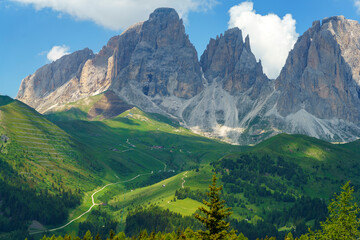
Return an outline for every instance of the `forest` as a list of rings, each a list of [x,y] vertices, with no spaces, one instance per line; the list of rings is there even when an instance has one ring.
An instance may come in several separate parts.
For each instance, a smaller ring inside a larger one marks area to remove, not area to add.
[[[232,214],[231,209],[225,206],[225,201],[221,199],[221,194],[222,186],[217,187],[216,182],[216,175],[215,175],[207,193],[208,199],[203,201],[207,208],[199,207],[199,211],[194,216],[200,225],[200,229],[195,231],[189,227],[175,230],[170,233],[165,233],[172,230],[170,228],[166,229],[166,226],[170,226],[174,223],[179,224],[176,220],[182,218],[181,216],[165,211],[153,206],[148,209],[139,208],[134,211],[127,225],[133,226],[146,220],[148,226],[143,228],[138,228],[138,233],[134,235],[134,232],[129,231],[116,234],[112,229],[107,236],[102,236],[98,231],[94,237],[88,229],[81,239],[78,235],[75,239],[68,235],[56,237],[54,234],[52,237],[43,236],[42,240],[94,240],[107,239],[105,240],[146,239],[202,239],[247,240],[252,238],[248,236],[245,228],[243,232],[235,231],[233,228],[236,223],[228,221],[228,217]],[[285,236],[279,237],[274,236],[273,229],[268,228],[260,223],[263,231],[267,231],[267,236],[255,239],[270,240],[280,239],[291,240],[298,240],[353,239],[359,239],[360,235],[360,220],[359,215],[360,209],[354,201],[354,187],[348,182],[343,186],[340,194],[335,194],[327,208],[329,213],[325,220],[320,222],[318,230],[310,229],[298,237],[294,237],[293,232],[289,232]],[[170,225],[166,222],[169,218],[174,220]],[[150,225],[157,226],[162,226],[161,228],[149,228]],[[300,201],[309,201],[309,199],[304,199]],[[165,220],[158,217],[164,216]],[[151,220],[155,223],[150,224]]]

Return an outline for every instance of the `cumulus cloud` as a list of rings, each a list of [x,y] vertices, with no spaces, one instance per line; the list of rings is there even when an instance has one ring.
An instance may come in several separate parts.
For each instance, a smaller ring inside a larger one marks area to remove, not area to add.
[[[276,78],[284,65],[289,52],[293,47],[299,35],[296,31],[296,20],[292,18],[292,14],[286,14],[282,19],[278,16],[274,14],[263,15],[257,14],[253,7],[253,2],[244,2],[232,7],[229,11],[230,16],[229,25],[230,28],[237,27],[241,29],[244,36],[249,35],[250,37],[250,42],[252,50],[257,59],[261,59],[264,71],[270,78]]]
[[[68,46],[64,45],[60,46],[53,46],[51,50],[47,53],[47,59],[52,62],[57,60],[63,56],[69,54],[69,52],[68,52],[70,48]]]
[[[10,0],[12,1],[34,6],[36,9],[40,10],[44,8],[50,8],[55,11],[62,13],[68,14],[80,20],[91,20],[97,24],[113,30],[123,30],[133,24],[140,21],[146,20],[151,12],[158,7],[171,7],[176,9],[181,17],[186,19],[188,13],[192,11],[205,11],[217,4],[217,0],[137,0],[58,0]]]
[[[354,6],[356,7],[358,15],[359,13],[360,15],[360,0],[354,0]]]

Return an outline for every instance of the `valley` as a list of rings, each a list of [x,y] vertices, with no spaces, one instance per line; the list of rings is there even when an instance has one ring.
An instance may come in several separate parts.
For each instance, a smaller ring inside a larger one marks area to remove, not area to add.
[[[92,120],[88,118],[91,105],[84,108],[83,101],[70,104],[66,111],[53,113],[41,118],[41,124],[48,123],[43,129],[50,134],[56,128],[71,139],[74,143],[81,142],[81,148],[94,159],[91,175],[97,182],[97,186],[83,190],[83,202],[69,213],[68,220],[61,225],[46,225],[49,233],[76,235],[80,225],[86,222],[93,209],[99,209],[118,221],[117,231],[124,231],[126,216],[140,206],[157,206],[189,217],[198,209],[210,181],[212,170],[217,172],[224,187],[224,198],[229,206],[233,208],[235,221],[246,221],[254,224],[260,221],[276,225],[278,229],[290,230],[295,222],[286,218],[281,222],[272,222],[268,219],[279,210],[284,211],[295,206],[300,199],[329,199],[334,191],[346,181],[351,179],[353,186],[359,186],[360,180],[357,175],[359,141],[347,144],[332,144],[306,136],[280,134],[252,147],[236,146],[199,136],[182,127],[175,121],[164,117],[143,112],[136,108],[132,108],[111,119],[103,118],[101,114]],[[12,134],[19,134],[21,139],[23,133],[9,124],[8,135],[12,140]],[[99,95],[87,100],[95,105],[103,97]],[[15,112],[29,113],[27,108],[15,107]],[[40,237],[45,233],[41,231],[31,231],[32,236]],[[301,218],[305,220],[304,224],[314,224],[313,219]],[[7,111],[3,110],[2,117],[8,120]],[[41,144],[36,149],[47,151]],[[52,129],[45,128],[52,122]],[[26,124],[39,124],[35,121]],[[57,135],[45,135],[49,138]],[[76,111],[77,115],[69,114]],[[29,146],[34,146],[32,141]],[[44,167],[50,167],[46,163]],[[313,204],[312,200],[307,204]],[[58,147],[57,141],[54,146]]]
[[[135,238],[149,235],[153,239],[162,239],[162,234],[173,234],[164,239],[180,238],[198,231],[192,239],[198,239],[208,225],[202,226],[199,221],[220,223],[221,216],[230,223],[230,230],[238,231],[238,239],[260,239],[270,236],[280,239],[304,236],[325,227],[324,221],[333,215],[336,202],[331,200],[340,188],[348,198],[352,193],[356,201],[360,201],[360,86],[358,61],[360,63],[360,23],[341,16],[330,17],[313,23],[295,42],[278,77],[271,80],[264,72],[261,60],[254,55],[250,36],[238,27],[230,28],[210,41],[200,56],[186,33],[183,20],[174,8],[158,8],[145,20],[129,27],[120,34],[113,37],[96,53],[88,48],[62,54],[23,79],[15,99],[0,94],[0,240],[25,239],[31,240],[44,239],[54,234],[71,236],[57,239],[66,240],[80,236],[85,240],[92,239],[88,234],[99,234],[96,239],[125,239],[125,236]],[[227,208],[214,221],[204,218],[210,205]],[[350,212],[355,220],[358,209]]]

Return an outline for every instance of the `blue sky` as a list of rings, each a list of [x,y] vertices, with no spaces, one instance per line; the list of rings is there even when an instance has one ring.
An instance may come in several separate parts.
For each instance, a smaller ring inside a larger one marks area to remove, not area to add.
[[[50,0],[0,0],[0,93],[15,97],[22,79],[28,75],[33,73],[40,67],[50,62],[47,55],[54,46],[68,46],[67,52],[71,52],[88,47],[97,53],[105,45],[110,37],[120,34],[124,28],[137,21],[146,20],[150,12],[158,7],[167,6],[175,7],[185,19],[186,31],[200,56],[203,52],[210,38],[214,38],[228,29],[230,19],[233,26],[239,26],[247,28],[246,33],[249,34],[253,49],[257,58],[266,59],[265,51],[278,43],[275,38],[273,43],[263,43],[259,40],[267,38],[262,35],[255,29],[270,29],[271,35],[286,34],[291,38],[287,44],[277,46],[287,53],[294,40],[311,26],[313,21],[336,15],[343,15],[349,19],[360,20],[360,0],[356,7],[357,0],[252,0],[252,5],[239,0],[147,0]],[[284,59],[272,67],[270,63],[264,67],[269,75],[276,76]],[[276,31],[267,26],[260,26],[268,21],[274,21],[278,26]],[[233,9],[232,20],[229,14],[229,9]],[[282,54],[279,59],[287,57]],[[245,16],[251,16],[250,20]]]

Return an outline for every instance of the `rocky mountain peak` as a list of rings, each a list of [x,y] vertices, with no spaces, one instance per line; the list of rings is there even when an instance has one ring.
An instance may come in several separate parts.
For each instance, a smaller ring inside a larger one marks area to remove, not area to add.
[[[156,8],[153,13],[151,13],[149,17],[149,21],[158,21],[156,20],[164,21],[168,21],[169,19],[180,20],[179,16],[175,9],[171,8]]]
[[[206,49],[201,57],[200,62],[202,69],[205,74],[206,78],[210,80],[218,77],[223,78],[229,73],[234,71],[235,67],[235,63],[239,60],[244,46],[241,29],[237,28],[233,28],[228,30],[224,33],[214,39],[210,39],[210,41]]]
[[[52,108],[87,97],[106,92],[101,100],[90,112],[88,118],[111,117],[132,106],[136,106],[147,112],[154,112],[178,118],[185,126],[210,136],[217,136],[232,142],[245,143],[254,143],[279,132],[299,133],[334,141],[343,141],[352,140],[360,135],[360,24],[341,16],[326,18],[321,21],[315,21],[312,25],[299,39],[290,53],[279,77],[273,81],[268,79],[263,72],[261,61],[257,61],[251,50],[250,36],[243,37],[242,31],[237,28],[230,29],[210,41],[199,62],[196,50],[189,40],[182,21],[174,9],[168,8],[155,9],[147,21],[135,24],[118,36],[112,37],[96,56],[88,49],[73,53],[41,68],[23,80],[17,98],[42,112],[48,111]]]
[[[358,21],[346,19],[344,16],[335,16],[333,17],[323,19],[322,24],[321,30],[325,32],[325,31],[330,33],[336,41],[339,46],[341,51],[341,55],[348,64],[351,69],[352,75],[353,80],[360,86],[360,67],[359,63],[360,55],[360,25]]]
[[[148,20],[144,22],[141,31],[141,41],[151,45],[157,48],[160,47],[172,45],[191,46],[191,44],[185,32],[185,28],[182,21],[177,13],[174,9],[170,8],[159,8],[154,11],[150,16]]]
[[[245,47],[247,51],[251,52],[250,42],[250,38],[248,34],[245,39]]]
[[[118,62],[117,72],[111,88],[120,94],[122,90],[131,88],[136,91],[140,90],[146,97],[167,97],[174,96],[187,99],[192,97],[199,93],[203,87],[202,85],[201,72],[197,57],[197,53],[194,47],[190,42],[188,37],[185,33],[185,28],[182,21],[174,9],[168,8],[156,9],[150,16],[148,20],[142,23],[139,31],[119,36],[119,46],[116,55],[120,56]],[[119,65],[120,61],[125,64]],[[129,100],[131,102],[136,99]]]
[[[255,55],[251,52],[249,35],[245,39],[245,43],[243,40],[242,31],[238,28],[233,28],[226,31],[226,32],[215,39],[211,39],[200,61],[202,68],[206,78],[211,81],[213,80],[217,81],[221,79],[223,83],[224,89],[233,94],[246,91],[253,86],[256,81],[261,79],[265,81],[266,77],[263,73],[261,63],[256,61]]]
[[[42,104],[42,99],[50,95],[60,87],[68,82],[74,78],[80,78],[81,70],[87,60],[94,58],[93,52],[90,49],[86,48],[85,49],[66,55],[59,59],[38,69],[35,73],[26,77],[22,82],[16,98],[21,101],[35,108]]]
[[[279,113],[283,116],[294,114],[299,111],[307,112],[321,119],[334,119],[360,123],[359,77],[360,67],[358,63],[360,62],[360,26],[358,22],[346,19],[342,16],[324,18],[321,24],[317,21],[313,23],[312,27],[301,36],[290,53],[285,65],[276,83],[277,89],[281,91],[281,95],[277,107]]]

